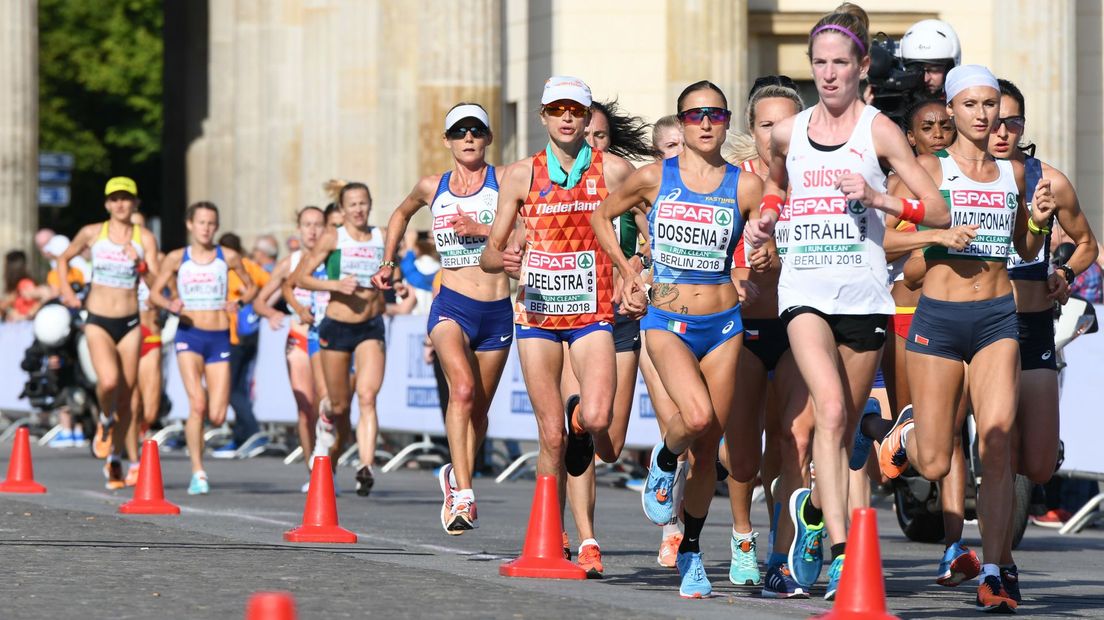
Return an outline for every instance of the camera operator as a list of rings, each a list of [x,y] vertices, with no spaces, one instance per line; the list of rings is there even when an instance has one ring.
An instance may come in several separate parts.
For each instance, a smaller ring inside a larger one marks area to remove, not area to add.
[[[936,97],[942,99],[946,73],[961,61],[961,47],[957,35],[948,23],[930,19],[918,22],[909,28],[898,45],[882,32],[873,38],[870,52],[871,62],[868,73],[870,94],[864,93],[864,99],[904,127],[904,112],[911,104],[921,99]]]
[[[945,76],[949,70],[961,63],[961,45],[953,28],[945,21],[933,19],[919,21],[909,28],[902,38],[899,45],[899,54],[908,70],[922,75],[923,85],[929,95],[943,97]]]

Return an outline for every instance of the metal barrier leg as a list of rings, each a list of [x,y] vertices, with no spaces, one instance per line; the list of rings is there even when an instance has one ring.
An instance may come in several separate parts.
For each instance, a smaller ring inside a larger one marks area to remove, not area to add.
[[[1073,533],[1078,533],[1096,517],[1095,511],[1098,506],[1104,503],[1104,493],[1100,493],[1095,496],[1077,511],[1063,526],[1058,532],[1063,535]]]
[[[203,435],[205,444],[213,439],[232,436],[232,432],[225,424],[223,426],[207,430]]]
[[[305,457],[304,456],[304,451],[302,446],[298,446],[283,459],[283,463],[286,465],[290,465]]]
[[[41,437],[37,442],[39,446],[45,446],[56,436],[63,430],[64,430],[60,424],[57,424]]]
[[[355,467],[359,467],[358,448],[356,442],[353,442],[339,458],[338,462],[338,466],[351,465]]]
[[[399,467],[413,455],[418,452],[436,452],[443,455],[444,453],[439,446],[432,442],[429,434],[423,434],[421,440],[406,446],[385,463],[381,471],[384,473],[388,473]]]
[[[528,461],[536,459],[539,454],[539,450],[525,453],[520,456],[511,463],[495,480],[496,484],[512,478]]]
[[[31,419],[28,417],[13,420],[0,436],[0,443],[10,440],[18,429],[22,427],[31,425]]]
[[[159,446],[163,445],[165,441],[171,437],[182,435],[185,431],[185,427],[182,421],[175,421],[171,424],[164,427],[152,435],[151,439],[157,442]]]

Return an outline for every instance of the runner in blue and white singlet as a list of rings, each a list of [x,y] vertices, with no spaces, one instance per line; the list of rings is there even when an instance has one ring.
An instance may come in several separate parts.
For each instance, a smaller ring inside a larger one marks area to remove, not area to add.
[[[486,149],[492,139],[488,114],[479,104],[460,103],[445,115],[442,140],[454,159],[452,169],[442,174],[422,177],[391,216],[384,265],[372,279],[379,288],[393,287],[394,258],[411,217],[428,204],[432,218],[431,235],[441,261],[441,285],[428,312],[427,337],[450,388],[445,423],[452,461],[439,470],[439,483],[443,497],[439,523],[448,535],[459,535],[478,526],[478,515],[472,483],[476,455],[484,439],[488,423],[487,413],[505,364],[513,337],[513,313],[506,274],[487,274],[478,266],[497,212],[500,172],[485,161]]]

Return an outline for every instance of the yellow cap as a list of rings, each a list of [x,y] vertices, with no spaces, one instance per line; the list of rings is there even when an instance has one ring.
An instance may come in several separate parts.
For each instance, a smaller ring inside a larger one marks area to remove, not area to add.
[[[105,196],[108,196],[116,192],[123,191],[127,192],[136,197],[138,196],[137,186],[135,181],[128,177],[113,177],[107,181],[105,188]]]

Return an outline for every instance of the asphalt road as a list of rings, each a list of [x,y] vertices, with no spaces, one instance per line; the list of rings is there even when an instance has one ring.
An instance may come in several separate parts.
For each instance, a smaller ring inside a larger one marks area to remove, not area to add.
[[[359,544],[338,546],[284,544],[281,534],[299,523],[305,496],[298,492],[306,474],[302,465],[284,466],[277,458],[208,462],[212,493],[205,497],[187,497],[188,465],[180,452],[162,455],[167,496],[184,510],[179,517],[118,516],[116,506],[130,498],[131,491],[105,491],[99,465],[82,450],[51,450],[34,447],[36,479],[50,489],[42,496],[0,495],[0,618],[241,618],[251,592],[284,589],[296,597],[300,618],[392,617],[567,618],[804,618],[831,609],[824,600],[778,601],[759,599],[758,588],[732,586],[727,580],[729,519],[726,498],[716,498],[702,541],[715,597],[691,602],[677,597],[678,574],[655,564],[660,530],[644,521],[637,493],[606,486],[599,489],[597,525],[606,567],[606,579],[575,582],[502,578],[497,566],[520,552],[533,490],[532,479],[498,484],[484,478],[475,482],[482,528],[459,537],[446,536],[439,526],[440,492],[430,470],[406,470],[380,475],[370,499],[353,495],[353,469],[341,468],[338,483],[346,492],[337,500],[342,524],[360,535]],[[1094,530],[1065,538],[1052,531],[1031,526],[1017,555],[1025,598],[1020,617],[1071,618],[1104,617],[1104,531]],[[900,534],[892,512],[883,504],[878,513],[889,610],[903,618],[975,618],[973,584],[946,590],[931,582],[942,547],[909,542]],[[0,472],[6,471],[10,445],[0,445]],[[759,503],[752,518],[765,529],[766,509]],[[977,527],[967,526],[967,544],[979,545]],[[823,582],[813,593],[823,594]]]

